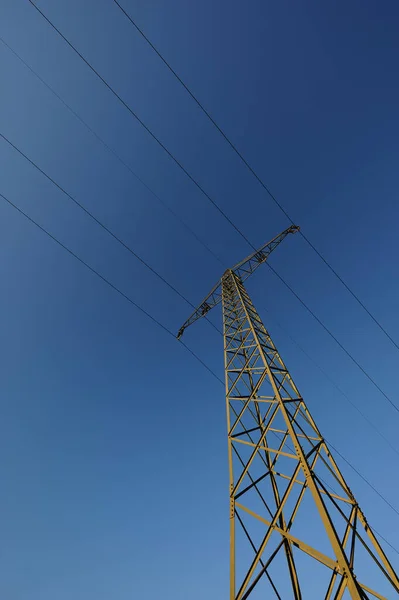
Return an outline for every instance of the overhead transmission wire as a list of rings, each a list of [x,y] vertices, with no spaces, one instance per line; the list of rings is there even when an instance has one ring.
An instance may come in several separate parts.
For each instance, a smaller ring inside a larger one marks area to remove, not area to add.
[[[137,174],[87,123],[80,116],[76,111],[72,109],[56,91],[1,37],[0,36],[0,40],[23,64],[71,113],[74,117],[78,119],[85,127],[108,151],[114,155],[125,168],[129,170],[138,181],[183,225],[204,248],[212,254],[215,259],[227,268],[223,262],[184,221],[180,218],[178,214],[169,207]],[[389,440],[376,426],[342,390],[320,366],[303,348],[276,320],[277,324],[291,340],[334,386],[339,392],[355,409],[362,417],[390,447],[393,451],[399,455],[399,451],[393,446]],[[181,296],[181,294],[174,288],[171,289]],[[155,271],[148,265],[144,263],[150,270]],[[162,279],[168,286],[170,284]],[[184,296],[184,300],[190,303]],[[140,257],[137,259],[142,262]]]
[[[69,193],[49,175],[35,162],[30,158],[0,131],[0,137],[12,147],[17,152],[24,158],[56,187],[103,230],[107,233],[124,248],[166,285],[182,299],[193,308],[195,309],[195,305],[183,294],[174,286],[171,284],[156,270],[136,252],[101,221],[73,196]],[[222,332],[208,319],[207,319],[211,326],[220,333]]]
[[[216,202],[203,188],[182,164],[141,119],[126,102],[100,74],[91,64],[75,47],[66,37],[41,10],[32,0],[28,0],[29,2],[45,20],[60,36],[68,45],[103,83],[106,87],[142,126],[167,154],[195,185],[234,229],[250,246],[256,252],[256,248],[239,228],[219,206]],[[368,374],[366,375],[370,382],[376,387],[395,409],[399,414],[399,408],[380,387],[374,379]],[[305,303],[279,275],[281,279],[294,295],[308,311],[320,323],[322,323],[320,319],[316,318],[315,314]],[[345,348],[345,352],[360,369],[365,375],[367,373]],[[337,342],[337,339],[323,323],[324,330]],[[344,348],[340,342],[340,347]]]
[[[115,234],[102,222],[89,211],[77,200],[50,176],[35,162],[30,158],[19,148],[4,135],[0,131],[0,136],[5,141],[17,152],[54,185],[87,215],[91,219],[127,250],[141,263],[182,299],[193,308],[196,306],[190,302],[185,295],[180,292],[176,287],[171,284],[157,271],[129,246]],[[373,428],[398,455],[399,452],[379,429],[368,418],[340,389],[336,384],[334,384],[342,394],[358,412]],[[301,350],[304,354],[311,358],[299,344],[290,336],[290,338]],[[222,336],[220,329],[207,319],[213,328]],[[274,273],[279,277],[278,273],[267,263]],[[323,371],[316,362],[311,359],[322,372]]]
[[[127,162],[123,160],[117,152],[99,135],[42,77],[0,36],[0,40],[17,59],[51,92],[68,110],[107,150],[143,185],[162,206],[176,218],[176,219],[217,261],[223,265],[223,261],[195,232],[160,196],[133,170]]]
[[[297,298],[312,315],[323,327],[326,331],[339,345],[345,352],[361,370],[369,379],[384,396],[395,408],[397,410],[398,410],[396,406],[385,393],[371,377],[352,356],[342,345],[332,333],[318,318],[313,311],[307,307],[307,306],[300,298],[285,281],[281,277],[273,268],[269,266]],[[39,11],[44,17],[57,31],[67,42],[81,57],[92,70],[97,74],[97,73],[89,64],[72,45],[47,18],[38,8]],[[104,228],[114,237],[120,241],[116,236],[101,224],[98,221],[94,216],[89,213],[83,206],[83,210],[86,212],[93,218]],[[104,82],[111,91],[113,91],[111,87],[105,81],[100,75],[98,75],[103,82],[104,80]],[[185,298],[175,289],[176,293],[184,299],[192,306],[194,306]],[[119,96],[117,96],[129,110],[133,114],[135,115]],[[135,253],[128,248],[132,253],[133,254],[137,257],[136,253]],[[170,287],[171,287],[169,283],[164,280],[166,284]],[[164,149],[169,153],[169,151],[161,144]],[[31,0],[29,0],[33,5],[37,8]],[[128,247],[122,242],[120,243],[126,247]],[[154,272],[154,270],[150,267],[148,268]],[[138,257],[141,262],[143,262],[141,258],[139,257]],[[76,204],[76,201],[71,197],[71,198]],[[187,175],[194,181],[189,174]],[[159,275],[160,274],[155,273],[158,277]],[[155,136],[152,137],[157,140]],[[78,205],[82,208],[82,207],[79,203]],[[230,223],[230,219],[227,218]],[[183,170],[187,173],[184,169],[183,167]],[[178,163],[179,165],[180,167],[180,163]],[[53,181],[52,179],[53,183],[56,183]],[[59,187],[57,183],[57,187]],[[70,197],[68,193],[67,195]],[[250,244],[253,248],[252,244]],[[65,193],[65,190],[61,190],[64,191]],[[237,230],[236,226],[235,229]],[[163,279],[162,277],[159,278]],[[25,158],[27,158],[26,155]],[[211,202],[214,203],[214,201]]]
[[[316,367],[343,397],[358,413],[369,425],[389,446],[397,455],[399,455],[399,451],[379,429],[374,423],[340,387],[334,380],[318,363],[288,332],[273,316],[274,320],[277,325],[291,341]],[[270,313],[270,308],[262,307]]]
[[[337,448],[328,440],[324,438],[328,444],[341,458],[368,486],[396,513],[399,517],[399,510],[392,505],[370,482],[351,462],[347,460]]]
[[[266,263],[271,270],[278,278],[290,291],[302,305],[330,336],[361,371],[385,398],[399,414],[399,408],[377,383],[374,379],[360,364],[331,331],[312,310],[307,305],[293,289],[269,263]]]
[[[152,49],[168,69],[179,82],[192,99],[217,130],[246,167],[256,179],[272,200],[289,221],[293,224],[293,220],[287,211],[256,172],[243,155],[208,111],[173,68],[144,32],[135,21],[123,7],[118,0],[112,0],[115,3],[137,31]],[[349,286],[324,256],[301,230],[300,235],[341,283],[361,307],[385,335],[395,347],[399,350],[399,345],[392,337],[375,316],[370,311],[359,297]]]
[[[57,32],[103,82],[107,87],[122,103],[129,111],[144,127],[169,155],[183,170],[187,175],[218,209],[223,215],[249,244],[253,248],[255,248],[225,214],[216,204],[178,161],[138,117],[124,101],[102,77],[65,37],[33,2],[30,0],[29,1],[45,19]],[[324,328],[345,351],[348,355],[377,388],[390,402],[398,411],[398,409],[376,383],[350,354],[338,341],[328,328],[324,326],[324,325],[299,297],[295,292],[294,294],[313,316],[322,324]],[[293,291],[288,284],[284,284],[292,291]],[[278,275],[284,283],[286,282]]]
[[[158,139],[123,100],[113,89],[102,77],[90,64],[76,49],[67,39],[54,25],[34,3],[32,0],[28,0],[45,19],[57,32],[90,68],[103,82],[106,86],[122,103],[129,111],[142,125],[148,132],[161,146],[167,153],[195,184],[204,194],[212,203],[218,210],[228,221],[234,228],[247,242],[255,251],[255,247],[249,241],[220,208],[215,202],[203,189],[181,164]],[[46,233],[48,233],[44,229],[24,213],[17,207],[10,202],[3,195],[3,198],[7,201],[24,215]],[[200,359],[195,355],[193,351],[189,348],[182,342],[185,347],[204,365],[207,370],[211,369]],[[294,294],[309,311],[314,316],[315,316],[313,312],[307,307],[303,301],[294,293]],[[147,312],[142,309],[138,305],[134,303],[140,310],[149,316]],[[212,373],[220,382],[224,385],[221,379],[214,373]],[[345,460],[351,467],[352,465],[346,458]],[[376,383],[370,377],[370,381],[372,381],[376,386]],[[87,265],[91,271],[96,272]],[[325,330],[332,335],[326,327]],[[113,237],[117,237],[111,232],[110,232]],[[76,256],[83,264],[87,264],[82,261]],[[375,489],[371,484],[370,485],[371,489]],[[171,287],[166,281],[164,282],[170,287]],[[389,506],[391,506],[389,502],[386,501]],[[168,330],[168,333],[174,334]],[[66,250],[69,251],[69,249],[65,247]],[[121,293],[116,287],[115,289]],[[377,389],[381,390],[377,385]],[[352,467],[356,472],[356,468]],[[366,478],[362,478],[367,482]],[[381,535],[380,538],[385,539]],[[333,335],[332,337],[337,341]],[[57,187],[59,186],[54,182]],[[58,242],[54,237],[53,239]],[[284,283],[286,282],[281,278]],[[186,301],[191,304],[187,299]],[[355,364],[359,364],[356,361]],[[122,242],[123,246],[125,244]],[[99,275],[101,278],[103,276]],[[181,293],[177,292],[179,295]],[[392,548],[391,544],[389,544]],[[135,254],[134,252],[131,253]],[[349,357],[350,356],[348,352]]]
[[[189,304],[191,304],[189,300],[183,295],[162,276],[113,233],[89,211],[75,199],[61,186],[46,173],[34,162],[1,133],[0,136],[7,142],[20,154],[69,198],[103,229],[107,232],[134,255],[139,261],[158,277],[172,290]],[[138,309],[155,323],[175,338],[175,334],[118,288],[82,259],[26,213],[11,201],[7,197],[0,193],[0,194],[6,202],[63,248],[72,256],[80,262]],[[351,464],[329,441],[329,444],[339,455],[373,490],[399,517],[399,511],[360,473],[358,469]],[[183,346],[224,386],[222,379],[182,341]],[[360,410],[352,403],[364,418],[366,418]],[[220,334],[222,332],[215,327]],[[383,435],[377,430],[380,435]]]
[[[22,156],[76,205],[90,218],[120,244],[126,249],[144,266],[148,269],[166,285],[188,304],[193,308],[196,306],[188,300],[186,296],[179,291],[176,287],[171,284],[157,271],[129,246],[124,242],[96,217],[71,195],[59,184],[42,169],[19,148],[4,135],[0,131],[0,137],[4,139],[10,146]],[[398,455],[399,452],[386,437],[350,399],[340,390],[341,392],[360,414],[386,442]],[[267,263],[271,270],[282,280],[284,284],[288,286],[271,265]],[[215,326],[210,320],[207,321],[221,334],[220,329]],[[313,314],[314,318],[319,321],[323,328],[325,328],[324,324]],[[342,348],[346,353],[345,349],[335,337],[335,340]],[[309,356],[295,341],[294,343],[308,356]],[[323,370],[312,360],[320,370]],[[360,365],[356,363],[359,368],[363,370]],[[364,371],[365,375],[368,377],[368,373]],[[310,310],[305,304],[304,307]]]
[[[94,268],[44,227],[31,217],[0,191],[0,195],[6,203],[18,212],[22,216],[47,236],[87,269],[132,305],[175,340],[176,338],[174,333],[158,319],[140,305],[107,278]],[[335,448],[328,442],[341,457],[379,496],[393,511],[399,515],[399,511],[395,509],[385,497],[377,491],[375,487]],[[224,381],[186,344],[181,340],[179,341],[191,355],[224,387]],[[393,550],[399,554],[398,550],[380,534],[374,528],[374,530]]]
[[[113,284],[98,271],[92,267],[53,235],[8,198],[4,194],[0,193],[0,195],[5,201],[50,238],[93,273],[146,316],[175,339],[175,334],[167,327],[137,303],[129,296]],[[359,470],[355,467],[329,442],[328,443],[335,451],[382,500],[399,516],[399,511],[361,474]],[[182,344],[192,355],[195,359],[223,385],[223,381],[196,353],[181,340]],[[386,543],[397,552],[394,546],[375,530]],[[54,183],[61,190],[70,197],[60,186],[43,172],[44,175]],[[161,277],[165,284],[171,287],[179,296],[182,295],[165,280]],[[28,160],[42,172],[40,168],[28,158],[24,157]],[[153,269],[144,263],[149,269],[159,276]],[[7,138],[0,133],[1,136],[8,141]],[[13,144],[10,144],[22,154]],[[96,219],[97,224],[102,224]]]
[[[223,217],[248,244],[255,250],[256,249],[242,231],[234,223],[223,210],[204,189],[194,177],[189,172],[183,165],[161,141],[135,112],[100,74],[91,64],[73,45],[39,8],[32,0],[28,0],[32,6],[36,9],[51,26],[90,69],[103,83],[107,88],[142,126],[147,132],[186,175],[210,202]]]
[[[32,224],[45,234],[68,253],[71,256],[79,262],[132,305],[174,339],[176,339],[175,333],[173,332],[159,320],[148,311],[141,306],[97,270],[91,266],[83,259],[36,221],[25,212],[7,197],[0,192],[0,196],[21,215],[27,219]],[[194,358],[214,377],[220,382],[223,383],[220,378],[187,344],[183,343],[183,345]]]
[[[76,111],[72,109],[56,91],[4,40],[0,35],[0,40],[49,91],[70,111],[101,144],[118,159],[121,164],[132,173],[135,178],[180,222],[206,250],[210,252],[215,259],[226,268],[227,268],[223,262],[184,221],[180,218],[178,214],[169,207],[136,173],[81,117]],[[288,332],[276,321],[277,324],[297,347],[307,356],[320,371],[332,384],[339,392],[355,409],[362,417],[390,447],[393,451],[399,455],[399,451],[393,446],[389,440],[376,426],[343,391],[327,373],[318,364]]]

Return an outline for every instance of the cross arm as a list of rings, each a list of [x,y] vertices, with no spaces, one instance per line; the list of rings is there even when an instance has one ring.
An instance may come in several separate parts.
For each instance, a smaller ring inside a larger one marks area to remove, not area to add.
[[[289,234],[296,233],[300,228],[296,225],[292,225],[279,234],[243,260],[236,264],[232,269],[240,278],[242,282],[249,277],[259,266],[265,262],[271,253],[284,239]]]
[[[299,232],[299,226],[292,225],[243,260],[238,263],[231,269],[239,276],[242,281],[246,280],[259,266],[265,262],[271,253],[283,240],[289,234]],[[222,296],[221,280],[219,280],[210,292],[192,314],[185,322],[179,330],[176,338],[180,339],[185,329],[196,321],[204,316],[215,306],[221,302]]]
[[[185,329],[190,325],[200,318],[204,316],[215,306],[221,302],[222,296],[221,283],[220,281],[213,287],[211,291],[196,309],[179,330],[177,337],[179,340],[182,335]]]

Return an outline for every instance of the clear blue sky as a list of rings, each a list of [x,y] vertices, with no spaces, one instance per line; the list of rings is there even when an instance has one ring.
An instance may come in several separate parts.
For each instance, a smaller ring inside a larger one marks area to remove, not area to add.
[[[179,343],[167,335],[0,199],[0,269],[2,280],[0,467],[1,560],[0,595],[8,600],[98,600],[227,598],[228,564],[228,488],[224,389]],[[250,1],[122,0],[126,8],[253,165],[296,222],[397,340],[399,336],[398,234],[399,44],[399,7],[396,1]],[[222,267],[5,46],[0,43],[0,130],[193,302],[198,303],[221,274]],[[111,0],[40,0],[39,6],[114,87],[257,246],[288,226],[288,222]],[[26,0],[2,0],[0,8],[0,35],[229,266],[250,252],[244,242]],[[397,457],[287,335],[287,331],[397,447],[399,416],[268,269],[258,271],[247,286],[324,435],[398,508]],[[175,332],[190,313],[190,307],[99,228],[5,142],[0,140],[1,192]],[[274,266],[397,403],[398,353],[298,235],[287,240],[271,259]],[[371,524],[397,546],[399,519],[345,463],[338,461]],[[221,338],[203,321],[186,333],[185,341],[219,376],[224,377]],[[399,566],[398,555],[386,548],[394,565]],[[213,322],[221,323],[220,311],[214,310]]]

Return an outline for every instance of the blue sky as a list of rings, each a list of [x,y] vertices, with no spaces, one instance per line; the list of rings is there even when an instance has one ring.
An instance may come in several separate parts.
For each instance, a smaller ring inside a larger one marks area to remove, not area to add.
[[[225,411],[222,387],[186,350],[1,200],[0,204],[2,297],[1,393],[2,567],[0,593],[11,600],[115,599],[172,597],[177,600],[227,596],[228,565],[227,472]],[[399,9],[396,2],[247,2],[123,1],[125,7],[232,139],[301,228],[395,338],[399,338],[397,259],[399,95],[397,74]],[[1,42],[1,132],[128,244],[194,304],[201,301],[224,268]],[[38,5],[141,117],[256,246],[288,226],[286,219],[111,0],[39,0]],[[248,246],[26,0],[3,0],[0,9],[0,35],[195,233],[228,267],[250,252]],[[294,338],[395,446],[399,420],[394,410],[268,269],[259,270],[247,287],[322,432],[397,509],[397,457],[286,334]],[[175,332],[190,313],[190,307],[105,233],[4,141],[0,140],[1,192]],[[397,404],[397,351],[298,235],[283,242],[271,259],[273,265]],[[399,519],[345,463],[339,462],[371,524],[394,544],[399,534]],[[222,378],[223,356],[220,336],[202,321],[186,333],[185,342]],[[395,566],[399,556],[386,548]],[[220,310],[211,319],[220,324]]]

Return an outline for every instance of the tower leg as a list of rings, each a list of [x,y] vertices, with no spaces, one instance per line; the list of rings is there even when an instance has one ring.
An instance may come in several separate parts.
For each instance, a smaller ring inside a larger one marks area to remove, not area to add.
[[[325,599],[341,598],[347,589],[353,600],[363,600],[371,594],[378,598],[384,598],[356,577],[355,570],[358,544],[364,546],[366,538],[369,555],[395,590],[399,593],[399,582],[394,570],[367,524],[352,493],[347,485],[291,376],[254,307],[241,281],[234,272],[228,270],[222,279],[222,296],[224,331],[224,345],[230,493],[230,600],[246,600],[261,581],[268,581],[278,598],[278,586],[271,575],[270,569],[278,553],[284,553],[293,600],[301,600],[307,593],[301,590],[306,581],[297,570],[294,552],[302,551],[326,568],[327,577],[323,595]],[[306,496],[311,497],[314,515],[329,540],[331,555],[326,555],[291,533]],[[236,527],[243,529],[255,556],[244,569],[236,549]],[[320,474],[323,468],[339,490],[329,491]],[[264,528],[262,539],[256,543],[251,532],[251,523]],[[236,567],[239,563],[241,577],[236,581]],[[344,531],[342,538],[338,532],[342,527]],[[281,542],[275,546],[277,538]]]

